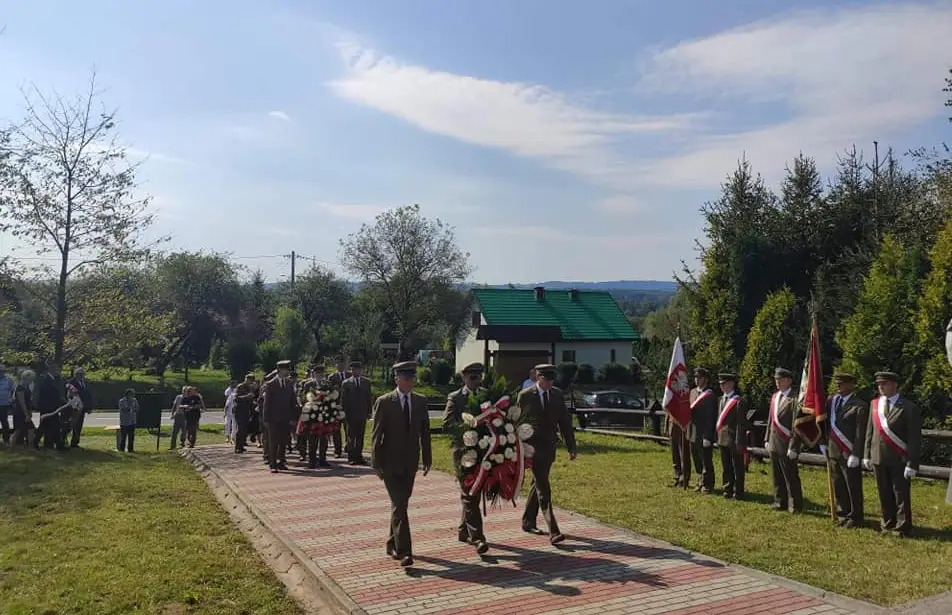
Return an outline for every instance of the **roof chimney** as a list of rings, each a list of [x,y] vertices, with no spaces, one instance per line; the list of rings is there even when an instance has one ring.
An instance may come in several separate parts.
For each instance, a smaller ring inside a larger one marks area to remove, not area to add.
[[[545,297],[545,290],[543,286],[538,286],[533,289],[534,291],[535,297],[537,301],[543,301]]]
[[[579,290],[577,289],[571,289],[569,293],[572,301],[578,301],[579,297]]]

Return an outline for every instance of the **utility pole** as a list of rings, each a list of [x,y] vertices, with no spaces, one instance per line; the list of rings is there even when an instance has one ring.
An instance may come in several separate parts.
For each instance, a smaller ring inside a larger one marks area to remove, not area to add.
[[[879,201],[878,197],[879,193],[879,170],[880,164],[878,150],[878,141],[873,141],[874,147],[873,185],[873,232],[875,240],[879,242]]]
[[[292,249],[290,256],[291,263],[290,278],[290,283],[293,288],[295,281],[296,252]]]

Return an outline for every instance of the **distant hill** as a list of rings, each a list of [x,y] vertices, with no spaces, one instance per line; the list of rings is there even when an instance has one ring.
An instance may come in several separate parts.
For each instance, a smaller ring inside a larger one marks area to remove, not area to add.
[[[584,290],[596,290],[612,292],[657,292],[674,293],[677,289],[677,283],[672,281],[636,280],[621,280],[617,281],[584,282],[580,281],[550,281],[528,284],[512,284],[515,289],[529,289],[539,286],[555,290],[575,289]],[[493,288],[508,288],[509,284],[487,285]]]

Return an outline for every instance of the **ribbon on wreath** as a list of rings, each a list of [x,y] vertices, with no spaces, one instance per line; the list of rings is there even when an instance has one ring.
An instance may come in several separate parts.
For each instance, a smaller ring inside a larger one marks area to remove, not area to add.
[[[496,464],[488,461],[501,445],[505,445],[501,438],[508,438],[508,433],[504,432],[502,436],[497,433],[492,421],[498,418],[506,420],[505,410],[510,406],[510,400],[509,396],[504,396],[494,404],[485,401],[479,408],[483,411],[473,419],[473,426],[486,425],[490,435],[490,442],[481,462],[477,473],[468,475],[464,482],[464,486],[470,488],[469,493],[472,497],[477,494],[488,484],[500,484],[503,499],[512,500],[516,494],[520,492],[524,480],[525,464],[525,450],[517,434],[514,446],[516,458]],[[513,481],[512,465],[516,466],[515,478]],[[489,462],[491,468],[487,470],[484,463]]]

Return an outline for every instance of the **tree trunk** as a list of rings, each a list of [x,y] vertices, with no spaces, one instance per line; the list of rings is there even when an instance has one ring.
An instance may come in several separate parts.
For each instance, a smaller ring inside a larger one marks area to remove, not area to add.
[[[61,267],[57,288],[56,307],[56,313],[54,335],[54,362],[61,367],[64,354],[65,332],[65,321],[67,313],[66,286],[68,275],[68,259],[69,255],[67,247],[62,254]]]

